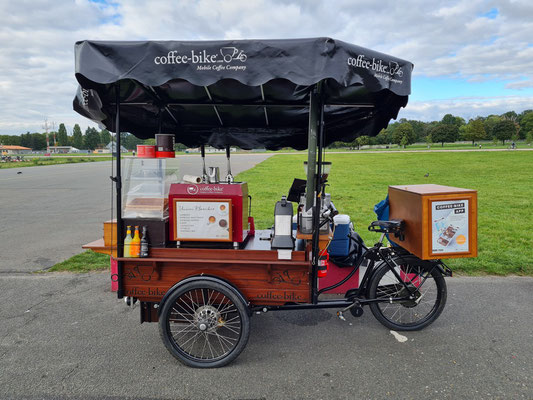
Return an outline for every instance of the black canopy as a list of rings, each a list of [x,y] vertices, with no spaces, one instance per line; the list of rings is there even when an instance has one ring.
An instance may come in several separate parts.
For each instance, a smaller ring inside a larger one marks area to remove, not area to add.
[[[324,111],[326,145],[336,141],[351,141],[361,135],[375,136],[407,103],[413,66],[410,62],[330,38],[277,40],[108,42],[101,41],[82,41],[75,44],[76,78],[80,84],[72,106],[79,113],[114,132],[116,106],[115,85],[120,84],[121,130],[130,132],[140,138],[151,138],[158,132],[174,134],[177,142],[190,146],[207,144],[220,148],[226,145],[235,145],[245,149],[265,147],[269,149],[288,147],[304,150],[307,146],[308,118],[310,92],[318,86]]]

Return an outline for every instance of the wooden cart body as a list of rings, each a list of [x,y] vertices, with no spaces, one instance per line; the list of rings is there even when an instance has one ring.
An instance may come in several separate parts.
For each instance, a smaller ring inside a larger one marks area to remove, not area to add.
[[[209,276],[224,280],[239,290],[250,306],[276,305],[280,306],[289,303],[309,303],[311,299],[311,288],[310,283],[311,265],[307,251],[291,251],[291,260],[279,259],[278,251],[270,249],[270,242],[263,239],[269,236],[270,231],[258,231],[247,242],[244,249],[151,248],[149,258],[117,258],[122,267],[114,279],[119,280],[123,295],[138,299],[142,303],[141,316],[142,322],[157,322],[157,311],[151,305],[160,303],[167,292],[180,282],[190,277]],[[97,241],[83,247],[102,253],[110,254],[116,258],[110,247],[104,247],[102,241]]]

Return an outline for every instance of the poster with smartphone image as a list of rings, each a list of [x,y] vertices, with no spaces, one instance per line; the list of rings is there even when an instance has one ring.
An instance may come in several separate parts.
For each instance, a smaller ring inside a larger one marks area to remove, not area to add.
[[[469,200],[433,201],[431,207],[432,253],[442,254],[464,252],[469,252]]]
[[[193,200],[195,201],[175,199],[176,221],[175,222],[176,236],[177,240],[214,241],[232,241],[231,214],[231,200],[203,201]]]

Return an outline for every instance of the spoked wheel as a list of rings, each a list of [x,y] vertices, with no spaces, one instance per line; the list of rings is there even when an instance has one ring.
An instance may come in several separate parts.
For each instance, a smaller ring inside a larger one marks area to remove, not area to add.
[[[370,283],[369,292],[369,299],[380,299],[384,301],[370,304],[371,311],[379,322],[393,330],[413,331],[421,329],[432,323],[441,313],[446,303],[447,293],[445,280],[438,268],[428,267],[423,265],[415,259],[404,259],[398,258],[394,261],[400,266],[395,269],[400,279],[384,264],[377,270]],[[407,287],[402,282],[407,283]]]
[[[201,280],[185,284],[173,292],[163,304],[159,320],[159,326],[160,334],[165,345],[172,355],[185,364],[192,367],[203,368],[221,367],[233,361],[245,347],[248,340],[250,328],[249,317],[247,307],[233,288],[213,281]]]

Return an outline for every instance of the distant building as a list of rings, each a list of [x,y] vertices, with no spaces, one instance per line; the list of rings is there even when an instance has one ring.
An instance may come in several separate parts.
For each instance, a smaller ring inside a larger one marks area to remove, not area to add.
[[[72,146],[49,146],[49,152],[52,154],[59,154],[74,153],[78,153],[81,151],[80,150]]]
[[[226,149],[218,149],[210,146],[206,146],[205,148],[205,152],[208,153],[224,153]],[[199,153],[201,152],[201,148],[197,147],[199,148],[187,148],[184,153]],[[237,149],[234,147],[230,147],[230,152],[235,152]]]
[[[110,141],[104,148],[99,148],[95,149],[93,153],[100,154],[108,154],[112,152],[115,153],[115,150],[116,146],[114,141]],[[127,153],[128,151],[125,147],[121,145],[121,153]]]
[[[32,149],[26,147],[14,145],[0,145],[0,154],[4,155],[19,154],[30,154],[32,151]]]

